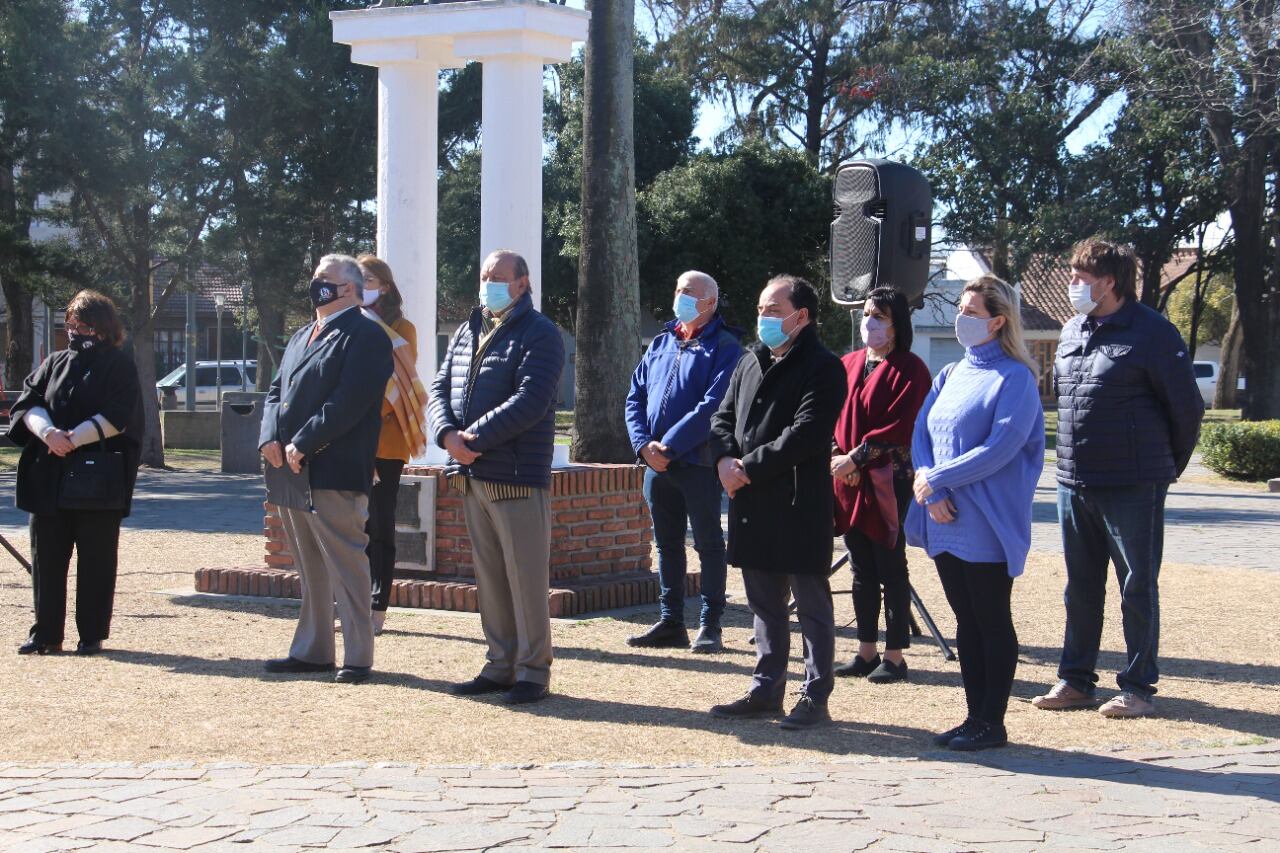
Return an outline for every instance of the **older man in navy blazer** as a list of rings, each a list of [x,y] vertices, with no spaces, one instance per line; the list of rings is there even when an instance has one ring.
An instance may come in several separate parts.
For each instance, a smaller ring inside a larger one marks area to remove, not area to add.
[[[364,275],[355,259],[342,254],[322,257],[309,287],[316,314],[315,321],[298,330],[289,342],[265,403],[259,446],[265,461],[277,469],[286,464],[297,474],[307,467],[313,509],[280,507],[284,528],[302,576],[302,608],[288,657],[266,662],[269,672],[328,672],[335,668],[334,603],[336,598],[343,636],[344,662],[334,681],[356,684],[368,678],[372,665],[374,636],[369,598],[370,577],[365,530],[384,390],[393,369],[391,342],[384,330],[357,310],[361,302]]]

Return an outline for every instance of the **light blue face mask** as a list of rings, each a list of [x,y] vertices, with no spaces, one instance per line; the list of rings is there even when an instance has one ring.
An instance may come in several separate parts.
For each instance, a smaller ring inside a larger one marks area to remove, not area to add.
[[[697,308],[697,299],[692,295],[680,293],[676,295],[673,307],[673,311],[676,318],[683,323],[688,324],[697,318],[700,313]]]
[[[758,338],[770,349],[776,349],[784,345],[791,336],[783,330],[783,324],[798,312],[798,308],[785,318],[759,316],[757,323],[757,330]]]
[[[484,281],[481,286],[480,295],[481,304],[492,313],[500,313],[510,306],[513,300],[510,295],[509,282],[493,281]]]

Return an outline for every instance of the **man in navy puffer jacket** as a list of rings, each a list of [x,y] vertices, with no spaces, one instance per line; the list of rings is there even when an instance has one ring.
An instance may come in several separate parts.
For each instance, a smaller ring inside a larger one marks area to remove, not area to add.
[[[537,701],[547,696],[552,658],[548,595],[551,516],[549,491],[554,440],[554,408],[565,357],[559,329],[532,306],[527,262],[513,251],[492,252],[481,267],[480,304],[454,335],[430,390],[429,415],[433,440],[451,456],[446,471],[451,484],[465,493],[464,511],[472,547],[482,628],[488,645],[487,662],[478,677],[452,687],[457,696],[499,692],[511,704]]]
[[[699,632],[690,649],[697,653],[712,653],[722,648],[720,620],[725,604],[726,560],[721,518],[722,489],[708,448],[711,418],[723,400],[741,353],[740,332],[727,326],[718,313],[718,286],[708,274],[690,270],[678,278],[674,306],[676,317],[657,335],[635,370],[625,408],[629,434],[638,458],[647,465],[643,490],[653,518],[661,592],[661,618],[647,632],[628,639],[631,646],[668,648],[690,646],[683,619],[686,571],[685,532],[690,521],[700,562],[702,603]]]
[[[1058,396],[1057,467],[1059,513],[1067,572],[1065,637],[1056,686],[1032,704],[1047,711],[1093,706],[1109,562],[1113,561],[1120,588],[1127,663],[1116,678],[1122,692],[1098,709],[1107,717],[1138,717],[1153,714],[1159,631],[1158,578],[1162,557],[1164,508],[1168,487],[1185,469],[1195,447],[1204,410],[1188,351],[1174,325],[1136,299],[1136,262],[1130,248],[1094,238],[1077,245],[1071,260],[1070,300],[1077,313],[1063,328],[1054,367],[1054,385]]]

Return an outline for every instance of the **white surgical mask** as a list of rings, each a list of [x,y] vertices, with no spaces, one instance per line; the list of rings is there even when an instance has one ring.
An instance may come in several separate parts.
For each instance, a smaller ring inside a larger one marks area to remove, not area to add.
[[[1068,287],[1069,300],[1073,308],[1078,314],[1087,315],[1096,308],[1098,303],[1092,298],[1091,285],[1084,283],[1071,283]]]
[[[991,337],[990,324],[993,318],[983,318],[966,315],[961,313],[956,315],[955,322],[955,331],[958,342],[967,349],[977,346],[985,342]]]
[[[382,293],[379,288],[368,289],[367,288],[363,290],[363,299],[362,304],[366,307],[370,307],[374,305]]]
[[[865,314],[861,320],[860,329],[862,339],[868,348],[875,350],[882,349],[887,346],[890,340],[889,336],[891,324],[884,320]]]

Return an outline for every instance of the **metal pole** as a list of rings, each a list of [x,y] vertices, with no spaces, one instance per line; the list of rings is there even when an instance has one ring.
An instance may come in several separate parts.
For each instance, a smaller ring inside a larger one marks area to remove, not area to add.
[[[45,302],[44,321],[44,350],[43,357],[46,358],[52,353],[55,339],[54,328],[54,314],[52,306]]]
[[[242,329],[241,372],[241,392],[247,391],[247,355],[248,333],[248,287],[243,284],[241,289],[242,303],[242,312],[241,325]]]
[[[221,337],[223,306],[220,300],[216,307],[216,330],[217,338],[216,349],[217,371],[215,406],[216,411],[221,411],[222,368],[222,335]]]
[[[196,296],[194,292],[188,292],[186,299],[186,322],[185,335],[186,339],[185,368],[185,410],[193,413],[196,409]]]

